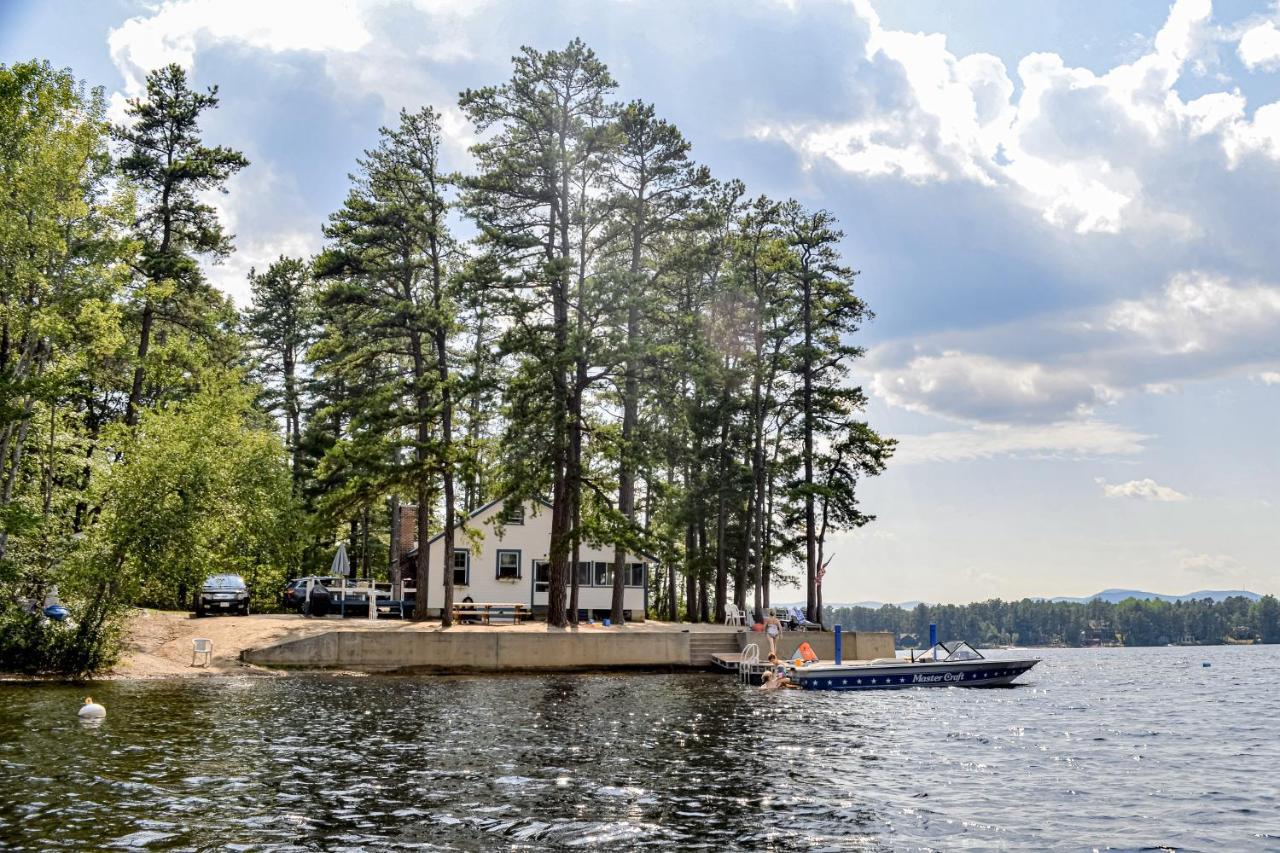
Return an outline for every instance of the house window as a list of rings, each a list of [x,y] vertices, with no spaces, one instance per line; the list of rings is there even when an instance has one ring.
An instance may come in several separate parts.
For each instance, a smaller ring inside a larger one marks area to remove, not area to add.
[[[470,553],[468,549],[455,549],[453,556],[453,574],[455,586],[469,586]]]
[[[612,586],[613,580],[613,564],[598,561],[594,563],[594,585],[605,587]]]
[[[643,563],[627,563],[626,586],[633,587],[643,587],[645,580],[645,567]]]
[[[592,563],[589,561],[581,561],[577,563],[577,582],[579,587],[592,586]]]
[[[518,579],[520,575],[520,560],[521,552],[517,550],[497,550],[496,578],[501,579]]]
[[[505,509],[503,516],[503,523],[507,525],[524,525],[525,509],[523,504],[511,506]]]
[[[550,577],[550,562],[545,560],[534,560],[532,563],[534,575],[534,593],[547,593],[549,589]]]

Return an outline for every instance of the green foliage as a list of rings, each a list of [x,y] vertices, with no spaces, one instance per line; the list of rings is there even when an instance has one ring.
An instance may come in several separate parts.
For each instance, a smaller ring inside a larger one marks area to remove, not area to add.
[[[887,631],[915,637],[917,646],[927,644],[929,623],[937,623],[940,640],[966,640],[986,645],[1020,644],[1077,646],[1100,643],[1133,646],[1177,644],[1209,645],[1230,642],[1280,643],[1280,603],[1270,595],[1253,602],[1243,597],[1230,597],[1217,603],[1210,599],[1176,602],[1130,598],[1114,604],[1099,600],[1082,603],[1026,599],[1008,602],[997,599],[965,605],[920,605],[908,611],[888,604],[877,609],[854,607],[827,609],[827,622],[855,630]]]
[[[123,592],[132,603],[165,608],[189,607],[189,599],[205,576],[216,573],[240,573],[249,585],[257,607],[270,607],[288,570],[299,560],[301,517],[292,493],[286,458],[280,440],[252,407],[252,391],[227,374],[207,374],[199,391],[187,400],[144,411],[135,429],[116,428],[112,433],[123,459],[94,484],[102,509],[101,519],[91,534],[91,546],[100,559],[117,567]]]

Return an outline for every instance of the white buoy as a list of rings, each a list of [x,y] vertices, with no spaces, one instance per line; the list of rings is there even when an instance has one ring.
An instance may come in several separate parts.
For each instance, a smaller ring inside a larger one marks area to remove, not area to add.
[[[105,707],[93,701],[91,697],[86,697],[83,704],[78,711],[78,716],[83,719],[93,719],[105,717],[106,713]]]

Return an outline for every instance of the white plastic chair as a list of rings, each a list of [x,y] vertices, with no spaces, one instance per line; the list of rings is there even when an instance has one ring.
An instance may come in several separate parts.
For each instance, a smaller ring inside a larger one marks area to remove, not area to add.
[[[736,604],[730,603],[726,603],[725,616],[724,624],[729,625],[745,625],[745,613],[737,608]]]
[[[213,643],[211,639],[205,638],[193,638],[193,655],[192,666],[196,665],[197,656],[201,655],[205,655],[204,666],[207,667],[211,662],[211,658],[213,650]]]

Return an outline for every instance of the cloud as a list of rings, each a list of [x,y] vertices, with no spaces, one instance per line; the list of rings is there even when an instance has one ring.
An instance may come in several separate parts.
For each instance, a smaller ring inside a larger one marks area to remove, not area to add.
[[[938,355],[919,355],[898,368],[875,372],[872,382],[874,392],[891,404],[915,411],[967,420],[1006,422],[1025,420],[1053,420],[1068,414],[1088,414],[1097,406],[1116,398],[1116,393],[1083,371],[1068,369],[1052,369],[1034,362],[1003,360],[984,355],[946,350]]]
[[[934,462],[968,461],[1004,457],[1033,458],[1094,458],[1141,453],[1148,436],[1122,426],[1091,420],[1042,425],[1018,426],[984,425],[967,429],[918,434],[897,435],[899,442],[894,458],[895,465]]]
[[[1171,355],[1219,350],[1237,345],[1242,341],[1259,341],[1270,337],[1280,320],[1280,287],[1250,283],[1235,285],[1222,276],[1187,273],[1175,276],[1161,293],[1145,299],[1119,302],[1107,311],[1106,323],[1110,328],[1129,332],[1150,345],[1156,353]]]
[[[1280,286],[1253,281],[1235,282],[1225,276],[1190,272],[1175,274],[1160,291],[1139,299],[1119,299],[1090,310],[1029,319],[1002,327],[944,333],[880,345],[868,353],[872,391],[892,406],[964,422],[997,424],[1050,423],[1091,417],[1131,393],[1168,394],[1185,381],[1253,373],[1280,358]],[[1035,359],[1020,353],[1035,352]]]
[[[192,69],[200,44],[232,40],[256,49],[276,52],[296,50],[352,52],[369,45],[371,37],[357,5],[341,0],[273,0],[267,4],[257,0],[169,0],[147,14],[128,19],[108,35],[108,45],[113,61],[125,77],[127,93],[141,95],[147,71],[173,62]]]
[[[959,56],[948,50],[945,36],[887,30],[870,4],[854,0],[854,13],[866,23],[868,34],[847,73],[874,80],[890,103],[855,104],[855,116],[845,120],[816,119],[758,123],[752,130],[756,138],[781,140],[811,166],[824,161],[846,172],[867,177],[892,176],[915,182],[975,182],[1038,212],[1044,221],[1067,233],[1117,234],[1130,229],[1180,237],[1197,234],[1205,214],[1196,184],[1183,180],[1190,161],[1201,172],[1228,172],[1255,156],[1280,160],[1280,104],[1262,105],[1249,120],[1239,90],[1211,92],[1185,102],[1175,87],[1188,67],[1202,74],[1210,61],[1205,56],[1222,36],[1212,26],[1209,0],[1177,0],[1145,54],[1100,74],[1068,64],[1055,52],[1030,53],[1016,64],[1017,87],[1000,58],[981,53]],[[1258,64],[1271,62],[1280,35],[1269,22],[1248,31],[1241,43],[1241,54]]]
[[[1280,68],[1280,31],[1272,21],[1266,21],[1246,31],[1239,41],[1237,52],[1239,57],[1248,69],[1274,70]]]
[[[1133,480],[1119,484],[1108,484],[1103,479],[1096,480],[1102,487],[1103,493],[1106,498],[1130,498],[1148,501],[1163,502],[1176,502],[1188,500],[1188,496],[1170,487],[1161,485],[1149,478],[1139,480]]]
[[[1280,372],[1272,371],[1264,371],[1257,375],[1258,380],[1267,386],[1280,385]]]
[[[1186,549],[1176,549],[1174,554],[1182,571],[1194,576],[1215,579],[1235,579],[1246,575],[1245,567],[1235,558],[1226,554],[1199,553]]]

